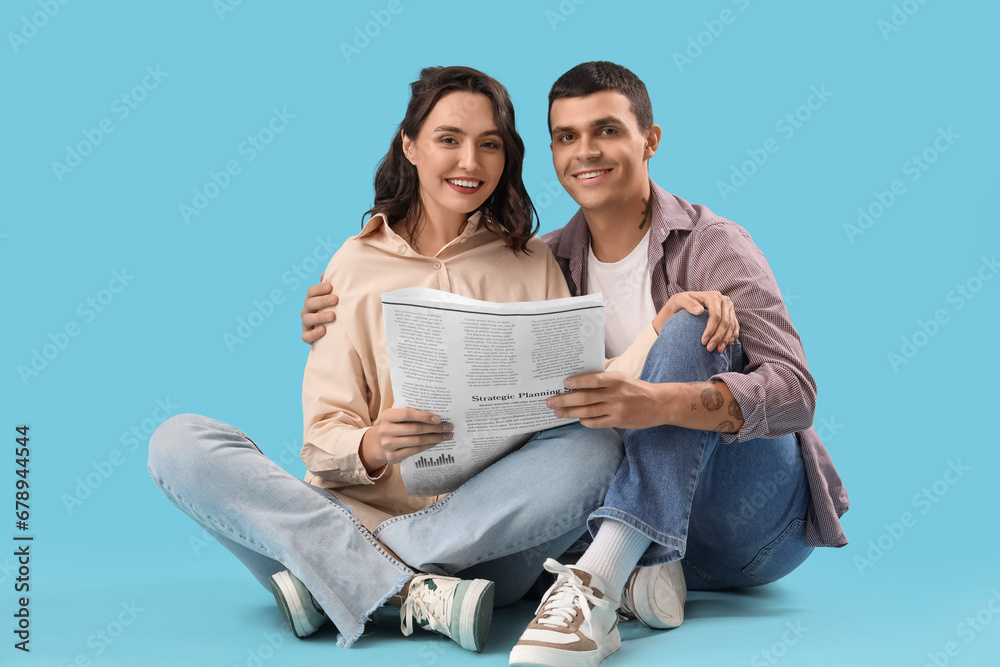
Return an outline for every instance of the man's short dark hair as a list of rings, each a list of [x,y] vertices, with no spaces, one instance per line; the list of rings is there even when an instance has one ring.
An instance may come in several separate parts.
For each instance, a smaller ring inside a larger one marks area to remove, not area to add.
[[[549,116],[548,125],[551,133],[551,106],[556,99],[586,96],[590,94],[607,90],[612,90],[622,94],[629,100],[630,109],[637,119],[640,130],[645,131],[653,124],[652,105],[645,85],[635,74],[623,66],[607,61],[593,61],[579,64],[560,76],[553,85],[549,94]]]

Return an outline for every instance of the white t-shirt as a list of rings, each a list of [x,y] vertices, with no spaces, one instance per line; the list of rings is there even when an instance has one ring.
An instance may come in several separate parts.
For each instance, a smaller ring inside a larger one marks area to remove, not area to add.
[[[648,254],[650,235],[648,230],[643,238],[628,256],[615,263],[601,263],[594,254],[592,247],[588,247],[588,293],[601,293],[604,299],[606,314],[606,332],[605,345],[607,358],[619,357],[656,315],[651,293],[651,273],[649,269]]]

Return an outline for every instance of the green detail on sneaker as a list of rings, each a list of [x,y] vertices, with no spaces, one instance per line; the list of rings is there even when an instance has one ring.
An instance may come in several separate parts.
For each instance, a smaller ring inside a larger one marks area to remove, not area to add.
[[[401,631],[408,637],[417,627],[436,632],[450,638],[467,650],[481,651],[485,643],[491,620],[495,586],[493,582],[482,580],[463,580],[444,576],[416,575],[410,584],[409,593],[400,609]]]

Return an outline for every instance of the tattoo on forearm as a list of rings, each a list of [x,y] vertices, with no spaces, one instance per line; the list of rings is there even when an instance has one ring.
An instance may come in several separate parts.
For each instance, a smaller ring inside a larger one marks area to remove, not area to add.
[[[718,425],[714,431],[726,433],[731,433],[735,431],[735,424],[731,421],[724,421]]]
[[[645,207],[643,213],[641,224],[639,226],[639,230],[643,229],[651,213],[652,203],[652,198],[651,195],[649,199],[643,198],[642,201]]]
[[[730,403],[728,409],[729,415],[739,420],[743,420],[743,416],[739,405],[734,398]]]
[[[691,402],[691,410],[692,412],[696,411],[697,408],[695,403],[693,402]]]
[[[701,393],[701,399],[706,409],[713,411],[720,409],[724,403],[724,399],[722,395],[718,390],[711,388],[705,388]]]

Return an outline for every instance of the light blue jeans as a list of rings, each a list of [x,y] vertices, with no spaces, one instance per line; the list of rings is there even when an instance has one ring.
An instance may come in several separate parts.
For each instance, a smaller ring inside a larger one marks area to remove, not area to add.
[[[805,545],[805,530],[810,494],[804,465],[795,434],[719,445],[719,433],[669,426],[624,431],[625,457],[602,507],[593,514],[588,525],[593,533],[604,518],[616,519],[635,528],[654,541],[638,563],[645,567],[682,558],[688,589],[707,590],[754,586],[778,580],[800,565],[813,550]],[[710,352],[699,342],[707,322],[707,313],[697,317],[681,310],[665,323],[645,362],[640,379],[656,383],[706,381],[715,374],[744,369],[743,349],[738,341],[721,353]]]
[[[188,413],[167,419],[150,438],[149,473],[168,499],[244,563],[262,585],[269,589],[269,575],[288,569],[303,582],[340,631],[340,645],[350,646],[360,635],[369,616],[418,572],[494,580],[498,606],[521,598],[542,571],[544,559],[557,557],[585,531],[587,516],[599,507],[623,456],[621,438],[612,430],[593,430],[574,424],[537,433],[521,448],[502,459],[435,504],[415,513],[392,518],[370,533],[333,494],[289,474],[266,457],[244,433],[228,424]]]

